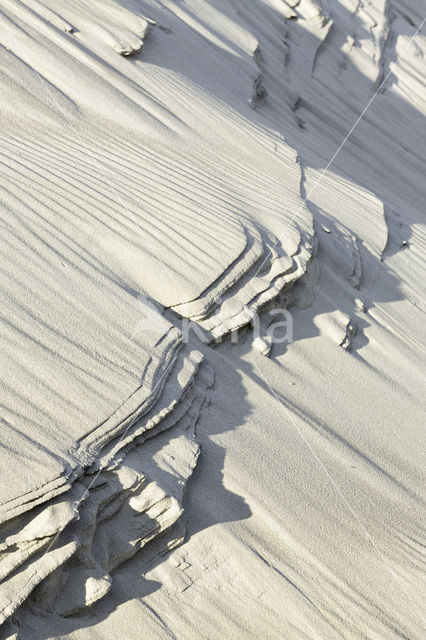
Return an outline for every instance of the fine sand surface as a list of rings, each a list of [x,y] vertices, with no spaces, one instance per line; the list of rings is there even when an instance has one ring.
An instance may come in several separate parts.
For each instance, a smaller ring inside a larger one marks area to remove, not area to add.
[[[422,640],[425,626],[424,485],[425,361],[426,39],[425,0],[2,0],[0,8],[0,325],[1,329],[0,548],[0,640],[154,640],[259,640]]]

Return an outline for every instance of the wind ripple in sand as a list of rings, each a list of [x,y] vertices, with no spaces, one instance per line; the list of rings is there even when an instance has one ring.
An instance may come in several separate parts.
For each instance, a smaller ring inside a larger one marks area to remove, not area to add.
[[[181,333],[161,317],[161,306],[197,321],[214,340],[251,321],[251,315],[304,273],[313,249],[311,216],[300,198],[301,173],[294,152],[280,137],[253,124],[246,81],[228,91],[236,106],[228,111],[189,78],[163,67],[126,61],[116,55],[138,54],[154,27],[167,42],[166,55],[176,38],[187,44],[192,28],[179,18],[183,36],[159,29],[159,21],[135,15],[117,3],[98,11],[55,4],[7,0],[1,18],[4,37],[2,90],[8,98],[1,106],[4,123],[0,143],[0,168],[2,183],[2,388],[3,426],[1,511],[2,515],[1,620],[7,619],[48,574],[36,597],[66,616],[102,597],[111,587],[110,571],[179,518],[184,484],[198,458],[193,429],[211,382],[200,356],[181,346]],[[236,64],[248,78],[253,77],[255,42],[242,31],[239,39],[248,52]],[[230,53],[214,44],[216,66]],[[158,307],[139,304],[141,299],[157,301]],[[221,139],[210,118],[220,122]],[[158,471],[170,457],[167,474]],[[18,114],[9,108],[12,103],[19,104]],[[171,433],[165,441],[160,434],[167,429]]]
[[[161,313],[166,308],[199,324],[212,342],[251,322],[257,312],[279,294],[308,313],[295,313],[300,338],[283,363],[281,353],[258,374],[256,356],[230,360],[209,354],[222,379],[210,421],[227,424],[236,413],[231,373],[237,360],[244,373],[244,398],[257,415],[231,443],[228,481],[249,497],[254,516],[240,537],[222,529],[220,543],[207,536],[186,546],[193,563],[158,571],[166,588],[144,601],[167,613],[167,623],[155,614],[158,638],[177,630],[223,638],[232,629],[233,637],[283,637],[372,638],[420,637],[416,595],[420,567],[419,456],[411,403],[420,397],[419,335],[424,234],[417,215],[424,202],[424,160],[418,134],[424,124],[424,37],[405,45],[423,16],[421,2],[334,2],[257,0],[224,2],[114,1],[102,4],[4,0],[2,8],[0,169],[2,184],[1,257],[2,399],[0,595],[1,620],[5,620],[34,592],[15,619],[18,623],[49,610],[55,623],[102,598],[111,589],[111,572],[154,538],[160,551],[178,544],[184,534],[170,529],[181,513],[184,488],[199,455],[194,428],[213,382],[211,368]],[[318,461],[302,455],[291,426],[295,419],[306,447],[340,480],[334,495],[318,471]],[[390,79],[330,168],[329,162],[380,83]],[[211,490],[197,483],[189,505],[210,511]],[[309,267],[316,244],[321,277],[315,289]],[[412,301],[410,323],[394,303]],[[302,394],[289,387],[289,375],[306,383]],[[115,611],[98,632],[107,635],[114,627]],[[368,525],[353,528],[351,508]],[[200,606],[181,595],[190,586]],[[369,343],[358,359],[349,355]]]

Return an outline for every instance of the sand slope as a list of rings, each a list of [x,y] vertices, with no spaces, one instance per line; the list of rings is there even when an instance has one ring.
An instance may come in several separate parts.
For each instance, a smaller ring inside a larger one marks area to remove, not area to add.
[[[415,31],[424,17],[421,0],[397,2],[235,0],[67,2],[46,0],[4,0],[1,10],[1,289],[1,389],[2,415],[0,512],[0,637],[5,638],[194,638],[422,638],[424,351],[424,130],[425,37]],[[273,344],[269,360],[258,352],[270,350],[267,326],[270,305],[292,311],[293,343]],[[263,308],[260,343],[249,328]],[[195,324],[188,344],[184,328],[189,318]]]

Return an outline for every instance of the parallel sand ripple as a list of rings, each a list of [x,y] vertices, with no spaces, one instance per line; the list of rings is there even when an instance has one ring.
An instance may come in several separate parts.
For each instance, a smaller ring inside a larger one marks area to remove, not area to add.
[[[1,298],[3,435],[0,456],[3,480],[0,492],[0,620],[6,620],[42,580],[34,597],[63,616],[73,613],[97,600],[111,588],[111,571],[179,518],[184,487],[198,456],[193,430],[212,379],[200,356],[183,346],[181,333],[161,316],[161,307],[198,322],[212,341],[249,322],[255,312],[304,273],[313,250],[311,217],[300,196],[301,173],[296,154],[280,136],[255,124],[250,101],[254,86],[259,96],[259,73],[254,57],[258,43],[229,19],[225,29],[237,37],[241,51],[223,78],[223,104],[197,85],[194,78],[167,70],[167,61],[142,66],[124,59],[144,48],[153,28],[180,49],[190,43],[194,27],[177,15],[178,40],[154,17],[138,16],[116,3],[95,10],[58,3],[6,0],[0,19],[4,39],[0,83],[5,100],[1,103],[0,168],[2,184]],[[213,44],[211,62],[219,67],[228,56],[225,32],[221,45]]]
[[[1,133],[2,219],[2,388],[4,445],[0,454],[5,479],[0,494],[3,522],[0,532],[0,605],[3,621],[33,592],[31,606],[63,616],[80,611],[110,591],[112,571],[179,518],[185,484],[196,462],[198,448],[192,432],[212,377],[199,355],[181,345],[181,333],[160,315],[163,307],[194,321],[215,341],[247,322],[278,293],[296,283],[293,300],[307,298],[308,285],[300,279],[308,267],[314,245],[311,215],[300,197],[306,195],[318,221],[323,272],[321,297],[330,305],[318,317],[320,347],[296,346],[292,375],[309,380],[337,370],[336,388],[352,375],[357,387],[378,385],[387,404],[385,375],[398,392],[412,384],[419,358],[405,316],[383,306],[369,309],[371,343],[364,365],[356,359],[352,368],[342,359],[338,345],[349,350],[362,312],[379,271],[376,262],[402,244],[404,229],[395,231],[399,211],[417,221],[424,163],[417,141],[423,114],[424,44],[412,44],[406,59],[394,65],[414,27],[423,18],[421,2],[335,2],[255,0],[168,2],[69,3],[64,0],[4,0],[2,7]],[[241,447],[268,453],[272,492],[251,484],[252,462],[244,470],[240,449],[236,467],[260,506],[260,529],[270,547],[266,556],[230,537],[231,561],[212,570],[220,588],[208,576],[197,592],[203,613],[210,606],[216,614],[200,623],[191,597],[168,601],[170,618],[179,630],[188,615],[196,628],[235,630],[237,638],[263,627],[297,638],[312,635],[311,620],[325,637],[414,637],[418,626],[412,602],[420,566],[420,520],[416,515],[419,487],[415,442],[404,443],[388,410],[358,413],[356,390],[336,418],[328,386],[314,385],[293,407],[303,433],[315,442],[338,477],[351,478],[344,494],[375,515],[369,525],[388,523],[383,549],[410,588],[402,598],[365,568],[373,557],[353,532],[345,510],[334,511],[324,483],[310,495],[316,474],[299,485],[300,468],[309,475],[310,466],[286,432],[291,459],[277,453],[282,444],[282,408],[278,401],[286,372],[274,362],[266,370],[278,380],[275,400],[251,380],[252,396],[266,396],[258,406],[267,420],[250,426],[255,436]],[[312,196],[309,191],[388,70],[393,70],[392,90],[363,121],[363,136],[355,135],[339,158],[339,174],[329,171]],[[415,224],[411,262],[396,258],[401,285],[421,308],[421,269],[425,233]],[[352,544],[351,567],[339,568],[334,543],[345,551]],[[219,585],[231,586],[238,571],[247,583],[241,595]],[[318,536],[303,536],[298,529],[309,528],[312,514],[318,518]],[[186,604],[183,617],[171,610],[177,601]],[[196,556],[204,562],[205,547],[194,542]],[[320,410],[310,418],[313,393]],[[277,131],[283,131],[303,161]],[[280,512],[281,495],[291,497]],[[290,603],[284,616],[281,595]],[[403,567],[397,552],[412,563]],[[178,543],[179,534],[171,534],[170,545]],[[272,581],[279,584],[268,601]],[[286,486],[274,484],[282,473]]]
[[[64,569],[66,578],[61,577],[61,590],[65,589],[65,583],[75,583],[65,601],[70,612],[89,604],[106,593],[105,586],[110,584],[108,573],[138,550],[150,539],[170,527],[180,514],[185,479],[190,475],[198,454],[198,447],[194,440],[194,427],[205,398],[206,388],[212,384],[212,375],[207,366],[197,375],[202,356],[195,351],[186,356],[181,355],[175,372],[156,406],[133,424],[122,439],[112,440],[95,465],[76,481],[67,493],[8,521],[1,529],[0,583],[1,619],[6,619],[42,579],[71,558],[78,557]],[[94,555],[102,555],[103,575],[99,575],[99,562],[94,560],[86,545],[92,546]],[[107,520],[108,524],[103,534],[99,523]],[[123,505],[127,503],[128,516],[123,516]],[[166,479],[161,477],[161,469],[167,468]],[[88,566],[82,574],[83,557]],[[170,430],[165,440],[161,435],[165,430]],[[153,444],[141,445],[151,437]],[[79,596],[78,604],[70,605]],[[98,545],[97,540],[102,535],[102,540]],[[115,532],[113,520],[117,522]]]
[[[3,537],[0,565],[4,575],[0,585],[1,619],[6,619],[40,582],[50,574],[49,580],[35,596],[37,601],[60,615],[68,615],[90,605],[107,593],[111,585],[110,571],[129,558],[150,540],[170,527],[180,517],[184,487],[198,457],[198,447],[194,438],[194,428],[204,401],[206,388],[212,384],[212,375],[208,368],[204,368],[192,389],[186,388],[182,396],[168,412],[163,408],[136,423],[137,432],[126,454],[111,456],[102,471],[87,473],[76,481],[67,493],[44,506],[31,510],[24,519],[12,521],[7,532]],[[195,352],[192,357],[199,362],[199,357]],[[161,434],[169,428],[170,433]]]

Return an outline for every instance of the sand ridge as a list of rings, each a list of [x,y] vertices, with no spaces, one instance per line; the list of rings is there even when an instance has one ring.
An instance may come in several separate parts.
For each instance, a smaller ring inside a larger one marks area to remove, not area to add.
[[[1,638],[99,637],[162,638],[421,638],[423,485],[424,273],[424,60],[426,45],[422,30],[412,39],[424,16],[421,0],[388,1],[230,0],[67,2],[63,0],[4,0],[1,13],[0,86],[1,255],[2,398],[0,572]],[[291,310],[294,342],[273,345],[268,338],[269,308]],[[182,328],[189,318],[200,329],[187,340]],[[260,339],[249,330],[262,311]]]

